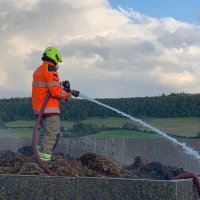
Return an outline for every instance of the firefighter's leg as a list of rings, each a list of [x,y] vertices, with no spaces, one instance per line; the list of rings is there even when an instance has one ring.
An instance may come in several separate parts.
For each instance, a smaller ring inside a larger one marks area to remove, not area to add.
[[[40,156],[41,159],[44,158],[43,160],[47,160],[45,161],[51,160],[52,155],[52,151],[54,146],[55,145],[57,136],[60,132],[60,119],[59,115],[55,115],[47,117],[44,120],[44,138],[43,136],[41,146],[42,154]]]

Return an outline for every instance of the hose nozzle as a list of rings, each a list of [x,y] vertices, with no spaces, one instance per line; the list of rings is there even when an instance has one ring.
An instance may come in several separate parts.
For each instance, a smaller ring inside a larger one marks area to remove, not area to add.
[[[71,89],[70,92],[74,97],[78,97],[80,93],[78,90],[75,90]]]

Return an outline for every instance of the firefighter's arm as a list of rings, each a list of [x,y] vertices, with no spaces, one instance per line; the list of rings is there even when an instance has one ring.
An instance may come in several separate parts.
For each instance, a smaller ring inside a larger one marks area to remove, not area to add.
[[[62,90],[61,86],[59,82],[59,76],[57,71],[56,71],[54,66],[50,66],[50,64],[47,68],[46,77],[48,87],[52,96],[58,98],[58,99],[62,99],[66,100],[70,98],[71,96],[71,94],[70,93],[63,90]]]

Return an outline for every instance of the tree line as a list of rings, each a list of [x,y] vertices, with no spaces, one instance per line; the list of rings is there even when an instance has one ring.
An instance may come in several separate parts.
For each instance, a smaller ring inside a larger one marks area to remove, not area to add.
[[[124,98],[114,98],[96,99],[103,103],[135,117],[143,118],[144,117],[156,117],[160,118],[177,117],[200,117],[200,94],[172,93],[168,95],[163,94],[163,95],[152,97],[146,97]],[[89,117],[100,117],[104,118],[109,117],[119,117],[120,115],[115,112],[94,103],[81,99],[72,99],[66,102],[61,102],[61,120],[81,120],[85,119]],[[31,98],[18,98],[0,99],[0,121],[4,122],[16,120],[31,120],[35,119],[32,109]]]
[[[109,127],[103,124],[104,125],[100,125],[91,123],[86,124],[86,123],[79,122],[76,124],[74,124],[72,128],[65,128],[61,126],[61,132],[62,132],[64,137],[82,137],[88,135],[100,133],[104,131],[108,131],[125,130],[141,132],[148,132],[148,134],[152,134],[152,131],[143,129],[142,131],[136,124],[128,122],[125,122],[122,127]]]

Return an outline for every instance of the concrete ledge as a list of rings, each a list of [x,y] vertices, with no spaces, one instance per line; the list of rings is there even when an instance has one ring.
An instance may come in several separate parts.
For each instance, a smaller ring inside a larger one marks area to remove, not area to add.
[[[75,193],[75,179],[73,178],[54,177],[42,176],[30,176],[4,175],[0,175],[0,200],[18,200],[16,199],[25,200],[42,200],[61,199],[59,200],[70,199],[68,200],[74,199]]]
[[[123,200],[134,200],[132,199],[142,200],[197,200],[198,198],[195,186],[193,184],[192,180],[164,181],[139,180],[127,179],[96,178],[72,177],[60,177],[38,176],[29,176],[7,175],[0,175],[0,200],[14,200],[18,199],[23,200],[37,200],[35,199],[46,200],[56,199],[63,200]]]

